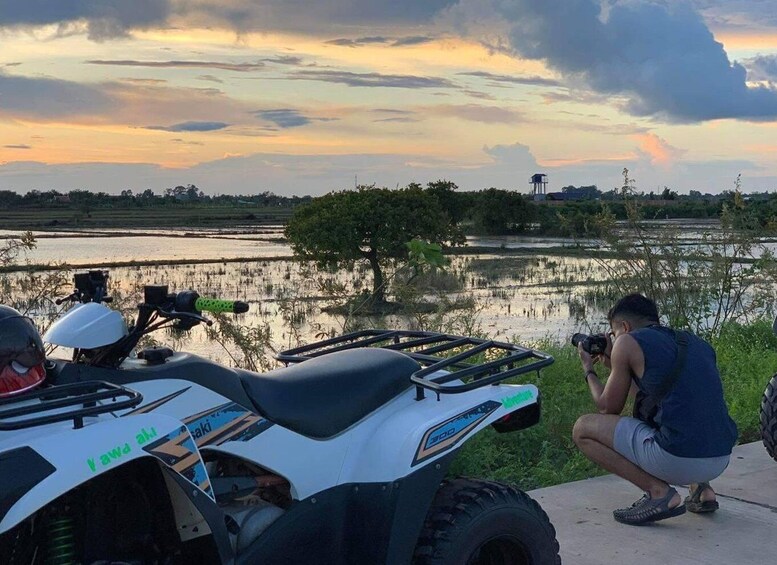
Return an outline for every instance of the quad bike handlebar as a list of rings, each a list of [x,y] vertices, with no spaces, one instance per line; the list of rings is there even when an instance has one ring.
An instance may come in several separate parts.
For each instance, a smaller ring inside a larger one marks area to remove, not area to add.
[[[249,306],[246,302],[202,297],[196,291],[188,290],[175,293],[169,293],[166,286],[146,286],[144,290],[145,303],[162,307],[168,312],[198,314],[202,312],[221,313],[231,313],[240,314],[248,311]]]
[[[247,312],[249,308],[247,303],[240,301],[227,300],[214,298],[206,298],[202,297],[195,291],[188,290],[180,292],[173,296],[173,301],[175,305],[175,310],[179,312],[194,312],[198,313],[202,312],[219,313],[233,313],[238,314]]]
[[[240,301],[236,301],[217,299],[200,298],[195,301],[195,309],[201,311],[205,311],[213,313],[233,313],[238,314],[247,312],[249,307],[247,303]]]
[[[114,367],[118,367],[125,358],[130,355],[143,336],[162,328],[171,328],[178,331],[187,331],[201,323],[212,325],[212,321],[202,315],[203,312],[240,314],[248,311],[249,305],[245,302],[201,297],[196,291],[188,290],[170,293],[167,285],[145,285],[144,290],[144,301],[138,305],[138,317],[125,336],[117,341],[88,355],[87,362],[92,365]],[[106,302],[110,300],[106,297],[107,285],[107,272],[99,271],[91,271],[85,274],[77,274],[75,278],[76,290],[71,296],[64,299],[76,302]]]

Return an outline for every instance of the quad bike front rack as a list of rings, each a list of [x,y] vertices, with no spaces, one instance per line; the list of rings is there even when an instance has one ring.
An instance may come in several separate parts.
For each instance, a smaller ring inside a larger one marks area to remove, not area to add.
[[[10,431],[44,425],[62,421],[73,420],[75,429],[83,427],[83,418],[134,407],[141,403],[143,399],[141,394],[128,388],[101,381],[88,381],[80,383],[53,386],[25,393],[12,397],[0,400],[0,431]],[[111,399],[109,403],[97,403]]]
[[[275,358],[287,364],[300,362],[333,352],[364,347],[375,347],[399,351],[416,360],[423,368],[413,373],[410,379],[416,386],[418,400],[424,399],[424,390],[430,390],[437,395],[462,393],[486,386],[497,384],[507,379],[530,372],[537,371],[553,363],[553,357],[540,351],[505,342],[426,331],[366,329],[280,352]],[[462,382],[450,385],[454,381]]]

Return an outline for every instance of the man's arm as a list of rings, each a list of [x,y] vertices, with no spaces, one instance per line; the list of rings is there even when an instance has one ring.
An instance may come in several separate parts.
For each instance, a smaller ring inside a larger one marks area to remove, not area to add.
[[[631,370],[633,359],[641,350],[633,337],[626,334],[619,337],[613,345],[610,361],[611,367],[610,375],[605,385],[603,385],[593,370],[593,361],[590,355],[582,351],[580,355],[583,362],[583,367],[587,374],[586,380],[593,399],[599,411],[604,414],[620,414],[625,404],[632,385]]]
[[[613,344],[613,337],[612,332],[608,332],[608,341],[606,351],[594,358],[594,363],[598,361],[608,369],[612,368],[611,362],[610,362]],[[632,380],[628,395],[633,398],[634,398],[639,390],[639,388],[633,378]],[[632,371],[634,368],[632,365]]]

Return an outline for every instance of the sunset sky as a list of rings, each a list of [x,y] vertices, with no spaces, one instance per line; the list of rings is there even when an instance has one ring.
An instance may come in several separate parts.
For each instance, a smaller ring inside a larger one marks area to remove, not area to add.
[[[715,192],[731,189],[740,172],[744,191],[777,190],[777,0],[425,0],[0,0],[0,190],[156,190],[192,182],[208,193],[319,194],[360,184],[390,186],[448,178],[464,189],[495,187],[527,191],[529,175],[544,171],[549,177],[551,191],[566,185],[596,184],[605,191],[619,185],[623,168],[629,168],[640,189]]]

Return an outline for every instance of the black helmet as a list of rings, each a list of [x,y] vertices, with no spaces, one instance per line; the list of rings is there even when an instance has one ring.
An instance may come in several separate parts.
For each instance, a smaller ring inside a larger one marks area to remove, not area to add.
[[[7,306],[0,305],[0,397],[9,396],[23,392],[39,385],[45,377],[45,370],[43,366],[45,355],[43,344],[38,331],[30,319],[21,315],[18,311]]]

